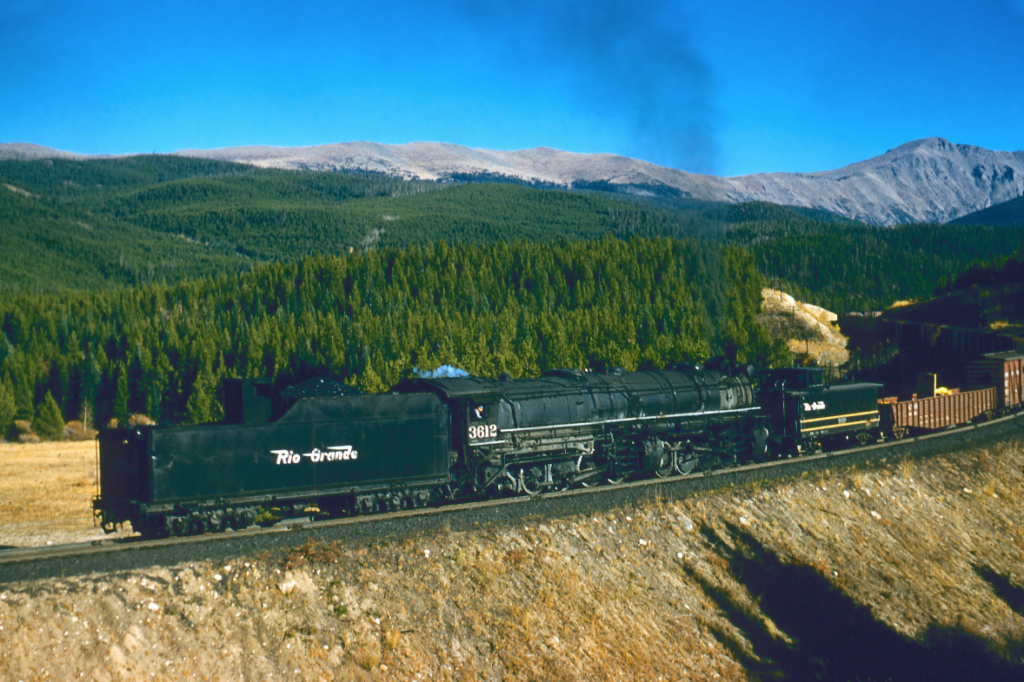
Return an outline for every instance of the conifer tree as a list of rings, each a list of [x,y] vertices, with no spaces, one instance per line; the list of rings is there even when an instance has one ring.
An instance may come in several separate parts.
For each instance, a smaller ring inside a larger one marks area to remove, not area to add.
[[[207,423],[211,421],[211,398],[206,388],[202,375],[194,382],[193,388],[186,405],[186,419],[187,423],[196,424]]]
[[[49,390],[39,408],[38,415],[32,424],[33,431],[43,439],[52,440],[62,439],[65,423],[59,407]]]
[[[15,400],[13,383],[11,382],[9,377],[5,375],[2,382],[0,382],[0,438],[4,438],[13,424],[14,418],[17,410]]]
[[[129,398],[127,378],[127,369],[124,365],[120,365],[117,369],[116,390],[114,398],[113,411],[113,417],[118,420],[118,424],[123,427],[127,426],[127,422],[129,417]]]

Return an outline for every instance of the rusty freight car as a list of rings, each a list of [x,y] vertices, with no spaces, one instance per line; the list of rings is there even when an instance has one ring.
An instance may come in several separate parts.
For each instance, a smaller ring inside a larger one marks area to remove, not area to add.
[[[881,430],[888,436],[898,440],[909,433],[934,431],[985,419],[1018,409],[1023,405],[1024,353],[1010,351],[984,354],[967,363],[965,370],[964,391],[955,389],[945,394],[936,394],[934,374],[919,375],[918,392],[909,400],[900,401],[896,398],[887,398],[879,401]]]

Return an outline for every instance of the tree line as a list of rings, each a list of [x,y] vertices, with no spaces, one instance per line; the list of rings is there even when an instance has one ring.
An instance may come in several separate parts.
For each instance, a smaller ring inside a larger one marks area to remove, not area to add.
[[[98,425],[140,412],[158,423],[211,422],[223,417],[223,377],[271,378],[278,390],[312,377],[331,377],[369,392],[383,391],[417,368],[429,369],[449,363],[478,376],[534,377],[544,370],[563,367],[621,366],[630,369],[699,361],[723,353],[763,366],[788,361],[782,341],[771,339],[755,321],[764,282],[747,250],[693,240],[605,238],[601,240],[452,246],[445,243],[270,263],[245,273],[109,291],[6,295],[0,302],[0,428],[7,432],[15,419],[38,420],[50,399],[66,420],[85,415]]]

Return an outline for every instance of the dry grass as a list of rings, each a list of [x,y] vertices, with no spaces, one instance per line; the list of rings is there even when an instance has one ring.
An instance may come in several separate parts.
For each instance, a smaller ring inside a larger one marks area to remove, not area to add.
[[[96,536],[97,530],[93,525],[92,500],[97,492],[96,441],[8,444],[0,444],[0,545],[27,546],[51,543],[58,544]]]

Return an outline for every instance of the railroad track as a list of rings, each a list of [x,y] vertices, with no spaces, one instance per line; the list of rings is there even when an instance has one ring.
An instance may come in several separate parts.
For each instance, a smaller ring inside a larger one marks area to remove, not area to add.
[[[357,543],[438,531],[467,531],[485,524],[518,523],[536,518],[594,513],[657,500],[676,499],[700,492],[882,461],[891,458],[915,457],[1010,439],[1024,439],[1024,413],[981,424],[897,441],[829,453],[797,457],[689,475],[649,479],[610,486],[576,489],[530,497],[506,498],[377,515],[319,521],[284,521],[272,527],[191,537],[150,540],[134,538],[0,551],[0,583],[60,578],[93,573],[110,573],[196,561],[225,561],[263,551],[287,550],[307,541]]]

